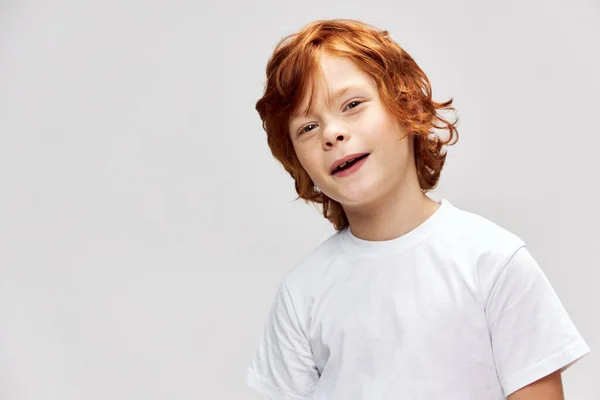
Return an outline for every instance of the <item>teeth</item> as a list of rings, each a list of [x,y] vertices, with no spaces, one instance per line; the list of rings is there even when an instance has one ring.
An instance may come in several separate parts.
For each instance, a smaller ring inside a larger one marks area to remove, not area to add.
[[[353,159],[349,160],[339,165],[338,168],[342,168],[347,164],[355,160],[356,159]]]
[[[351,159],[339,165],[334,171],[335,172],[336,172],[342,169],[349,163],[353,162],[357,159],[362,157],[365,156],[365,155],[361,156]]]

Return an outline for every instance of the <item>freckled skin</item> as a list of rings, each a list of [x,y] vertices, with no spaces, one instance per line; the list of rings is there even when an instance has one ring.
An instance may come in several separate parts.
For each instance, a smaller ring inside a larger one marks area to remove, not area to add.
[[[308,116],[292,118],[289,125],[290,133],[299,161],[313,181],[326,195],[342,204],[347,213],[355,209],[364,209],[374,205],[385,197],[393,196],[400,190],[419,190],[411,141],[400,125],[385,109],[380,99],[376,83],[372,78],[347,59],[323,53],[319,59],[323,75],[313,101],[313,107]],[[349,154],[364,152],[371,153],[362,167],[354,174],[341,178],[330,175],[329,170],[333,162]],[[357,85],[327,105],[325,99],[331,94],[348,85]],[[308,101],[308,95],[303,100],[300,109],[304,109]]]

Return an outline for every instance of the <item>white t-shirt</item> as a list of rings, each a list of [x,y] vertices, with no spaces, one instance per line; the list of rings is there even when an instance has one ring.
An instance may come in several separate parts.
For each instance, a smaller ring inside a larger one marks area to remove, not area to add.
[[[388,241],[366,241],[353,236],[348,228],[335,233],[291,269],[282,280],[254,359],[246,376],[246,384],[271,399],[318,400],[438,399],[451,400],[479,399],[498,400],[559,369],[564,370],[590,351],[546,277],[520,238],[483,217],[460,209],[444,199],[436,212],[422,224],[403,236]]]

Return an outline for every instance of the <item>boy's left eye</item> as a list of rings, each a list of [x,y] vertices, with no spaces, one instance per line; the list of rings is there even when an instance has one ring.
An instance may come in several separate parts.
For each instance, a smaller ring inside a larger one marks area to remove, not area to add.
[[[353,101],[349,103],[346,107],[346,109],[351,106],[354,105],[354,106],[350,108],[355,108],[357,106],[362,102],[358,101]]]

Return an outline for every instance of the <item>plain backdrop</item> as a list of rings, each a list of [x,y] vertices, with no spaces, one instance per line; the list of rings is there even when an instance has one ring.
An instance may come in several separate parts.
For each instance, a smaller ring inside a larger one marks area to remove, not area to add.
[[[456,206],[484,216],[524,238],[592,351],[563,376],[567,399],[600,400],[600,331],[598,166],[600,86],[600,4],[598,0],[504,1],[246,1],[56,1],[0,0],[0,400],[208,399],[259,399],[243,382],[246,369],[253,356],[279,281],[302,256],[335,232],[317,208],[297,200],[292,179],[272,157],[254,105],[263,92],[266,63],[277,41],[315,19],[355,18],[384,29],[413,56],[431,80],[435,100],[454,98],[460,120],[458,145],[451,147],[439,188],[430,194],[434,199],[447,198]]]

